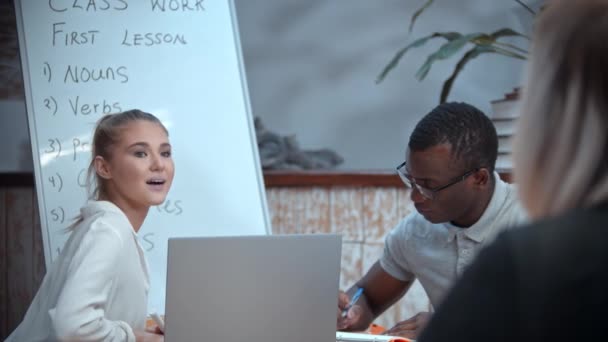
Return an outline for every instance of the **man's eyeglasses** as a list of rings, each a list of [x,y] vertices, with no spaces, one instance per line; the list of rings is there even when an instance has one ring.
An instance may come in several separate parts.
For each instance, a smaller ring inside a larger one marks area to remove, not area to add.
[[[397,166],[396,170],[401,179],[406,186],[412,189],[416,188],[421,195],[430,200],[434,199],[436,193],[464,180],[471,175],[481,168],[476,168],[465,173],[464,174],[453,179],[445,185],[429,189],[430,188],[423,187],[416,183],[411,176],[406,173],[406,163],[405,161],[398,166]]]

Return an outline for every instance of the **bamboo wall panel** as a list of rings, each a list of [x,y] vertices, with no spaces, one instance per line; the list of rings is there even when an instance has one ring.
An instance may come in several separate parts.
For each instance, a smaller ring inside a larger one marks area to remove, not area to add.
[[[330,223],[332,232],[342,234],[343,238],[343,243],[360,243],[364,242],[364,232],[363,222],[361,219],[361,210],[363,207],[363,191],[359,188],[333,188],[330,192]],[[272,193],[275,189],[270,189],[267,193]]]

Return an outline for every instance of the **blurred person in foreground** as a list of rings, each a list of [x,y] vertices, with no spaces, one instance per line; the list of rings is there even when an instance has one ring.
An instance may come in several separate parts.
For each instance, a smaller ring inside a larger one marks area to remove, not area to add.
[[[522,201],[532,220],[529,225],[502,233],[489,247],[483,250],[446,298],[420,336],[419,342],[442,341],[552,341],[560,340],[608,341],[608,186],[608,46],[608,1],[592,0],[583,1],[553,0],[540,15],[536,28],[517,133],[514,143],[515,178]]]

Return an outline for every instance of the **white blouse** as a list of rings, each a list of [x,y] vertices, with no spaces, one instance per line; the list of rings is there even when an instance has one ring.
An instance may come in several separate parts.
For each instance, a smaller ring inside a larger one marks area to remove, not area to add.
[[[149,285],[149,274],[143,251],[137,240],[137,236],[125,214],[111,202],[101,201],[91,201],[81,209],[82,221],[77,224],[59,256],[52,265],[27,312],[23,321],[6,341],[54,341],[58,340],[79,341],[135,341],[133,329],[144,330],[147,311],[147,301]]]

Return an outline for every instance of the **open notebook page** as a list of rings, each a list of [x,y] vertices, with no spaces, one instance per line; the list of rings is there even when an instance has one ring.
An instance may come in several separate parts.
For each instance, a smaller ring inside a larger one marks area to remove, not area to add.
[[[376,335],[365,333],[358,333],[342,332],[338,331],[336,334],[336,341],[339,342],[401,342],[415,342],[415,341],[403,337],[382,335]]]

